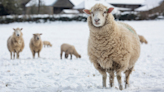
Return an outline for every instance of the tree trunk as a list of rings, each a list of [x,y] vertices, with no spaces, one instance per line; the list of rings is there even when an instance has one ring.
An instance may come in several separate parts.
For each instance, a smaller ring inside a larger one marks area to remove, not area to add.
[[[40,11],[40,6],[41,0],[38,0],[38,15]]]

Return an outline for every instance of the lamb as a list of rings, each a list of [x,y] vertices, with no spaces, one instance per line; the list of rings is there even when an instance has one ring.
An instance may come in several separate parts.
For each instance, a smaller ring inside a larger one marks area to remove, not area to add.
[[[136,62],[138,59],[140,55],[140,44],[138,36],[136,32],[130,25],[121,22],[117,22],[115,21],[113,16],[111,13],[114,8],[108,8],[105,6],[101,4],[95,4],[90,10],[86,9],[83,10],[85,13],[90,15],[87,20],[90,32],[89,38],[88,41],[88,53],[91,63],[93,63],[94,67],[99,71],[102,76],[102,80],[103,87],[106,87],[106,82],[107,74],[105,73],[109,73],[110,77],[110,87],[114,87],[114,72],[116,72],[117,79],[119,84],[119,90],[123,90],[121,73],[124,72],[125,74],[125,87],[126,89],[129,85],[129,78],[132,71],[134,67]]]
[[[141,35],[138,35],[141,43],[143,43],[147,44],[148,43],[146,39]]]
[[[35,57],[35,53],[38,53],[38,57],[40,57],[40,51],[42,50],[43,44],[42,40],[41,39],[40,35],[41,35],[43,34],[35,33],[37,34],[33,34],[33,38],[31,38],[30,44],[30,48],[34,59]]]
[[[52,47],[52,44],[48,41],[43,41],[43,43],[44,47],[48,46],[47,47],[49,46]]]
[[[13,57],[15,60],[15,52],[17,55],[17,59],[19,59],[19,53],[23,51],[24,47],[24,44],[23,33],[20,31],[24,28],[19,29],[21,28],[17,28],[15,29],[13,28],[14,31],[12,36],[9,37],[7,41],[7,47],[10,53],[11,58],[12,60],[12,52],[14,54]]]
[[[65,58],[68,58],[69,53],[71,57],[70,59],[72,59],[72,55],[75,55],[77,59],[78,58],[81,58],[81,55],[79,55],[74,46],[73,46],[65,43],[61,45],[61,52],[60,56],[62,60],[62,53],[65,52]]]

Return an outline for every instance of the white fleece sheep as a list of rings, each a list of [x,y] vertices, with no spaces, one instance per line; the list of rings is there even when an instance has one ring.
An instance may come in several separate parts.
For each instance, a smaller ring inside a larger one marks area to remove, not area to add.
[[[40,51],[42,50],[43,44],[42,40],[41,39],[40,35],[43,35],[41,34],[37,33],[32,35],[34,36],[32,37],[30,43],[30,48],[34,59],[35,57],[35,53],[38,53],[38,57],[40,57]]]
[[[71,56],[70,60],[71,58],[72,60],[72,55],[74,55],[77,57],[75,58],[81,58],[81,56],[76,50],[74,46],[69,44],[64,43],[64,44],[61,45],[61,52],[60,56],[62,60],[62,53],[65,52],[65,58],[68,58],[68,54],[69,55]]]
[[[106,83],[107,71],[110,75],[110,86],[113,87],[114,83],[114,72],[116,72],[119,85],[119,89],[122,90],[123,88],[121,78],[121,72],[125,72],[125,86],[126,88],[129,84],[129,76],[131,73],[135,64],[138,59],[140,55],[140,44],[139,39],[137,33],[133,31],[132,27],[124,23],[115,21],[113,16],[110,12],[114,9],[113,8],[109,8],[109,9],[105,6],[101,4],[96,4],[89,10],[85,9],[84,12],[90,15],[88,18],[88,24],[90,32],[88,43],[88,53],[90,61],[92,62],[94,66],[102,75],[103,83],[103,87],[106,87]]]
[[[7,46],[10,53],[11,58],[12,60],[12,52],[14,55],[13,56],[15,59],[15,53],[17,53],[17,59],[19,59],[19,53],[22,52],[23,48],[24,50],[24,44],[23,33],[21,32],[22,28],[21,29],[17,28],[15,29],[13,28],[14,31],[12,36],[9,37],[7,41]]]
[[[48,46],[46,47],[52,47],[52,44],[48,41],[43,41],[43,43],[44,47]]]

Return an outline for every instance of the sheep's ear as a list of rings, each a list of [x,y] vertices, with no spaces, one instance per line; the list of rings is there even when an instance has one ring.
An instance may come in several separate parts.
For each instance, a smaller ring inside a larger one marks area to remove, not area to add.
[[[112,12],[114,8],[111,8],[107,9],[107,12],[110,13]]]
[[[33,34],[34,37],[36,34]]]
[[[39,34],[42,35],[42,33]]]
[[[84,9],[83,12],[90,15],[91,14],[90,10],[86,9]]]
[[[17,29],[13,28],[14,31]]]
[[[23,28],[19,29],[22,30],[23,30]]]

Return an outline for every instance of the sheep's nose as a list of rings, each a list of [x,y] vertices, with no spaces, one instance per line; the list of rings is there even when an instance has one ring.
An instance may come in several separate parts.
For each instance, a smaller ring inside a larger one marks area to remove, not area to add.
[[[39,40],[39,38],[36,39]]]
[[[96,22],[100,21],[100,19],[95,19],[95,23]]]
[[[19,36],[19,34],[16,35]]]

